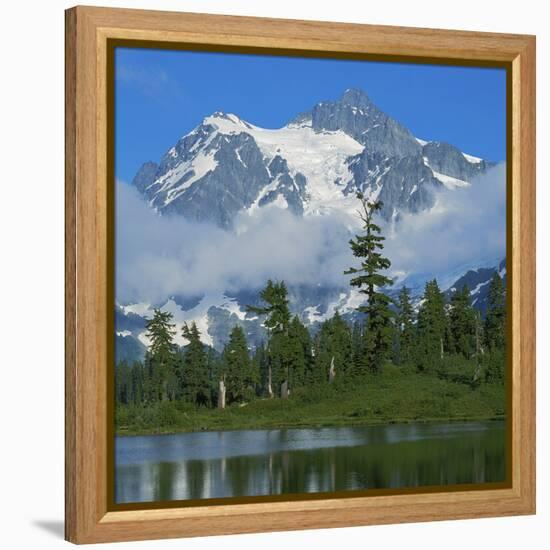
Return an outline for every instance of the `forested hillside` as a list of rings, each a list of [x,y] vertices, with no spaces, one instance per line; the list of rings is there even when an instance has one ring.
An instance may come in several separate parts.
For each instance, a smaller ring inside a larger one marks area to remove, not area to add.
[[[357,309],[361,316],[351,325],[336,311],[313,336],[300,318],[290,314],[287,288],[284,281],[268,280],[260,295],[262,306],[249,306],[249,312],[260,317],[267,332],[266,342],[251,351],[242,327],[234,325],[222,354],[203,344],[196,323],[184,324],[182,334],[188,344],[180,349],[174,342],[175,330],[171,314],[157,309],[147,324],[147,337],[150,342],[144,361],[129,363],[124,359],[116,365],[116,421],[119,434],[166,431],[252,427],[344,424],[417,420],[503,417],[505,412],[506,318],[505,285],[496,271],[490,283],[485,317],[472,307],[470,291],[466,285],[446,298],[435,279],[428,282],[419,306],[413,307],[408,287],[402,287],[395,300],[386,293],[393,281],[385,275],[392,262],[384,256],[384,237],[374,218],[382,206],[357,193],[363,230],[349,242],[357,264],[346,270],[352,287],[357,288],[364,299]]]

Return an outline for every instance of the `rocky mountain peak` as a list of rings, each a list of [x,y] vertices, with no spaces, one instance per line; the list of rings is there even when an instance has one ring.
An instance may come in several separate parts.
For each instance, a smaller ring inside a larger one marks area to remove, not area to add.
[[[398,122],[379,109],[363,90],[349,88],[337,101],[323,101],[315,105],[311,112],[311,127],[316,131],[343,131],[363,145],[371,152],[378,152],[383,154],[387,157],[399,157],[417,154],[421,151],[421,146],[410,131]],[[302,120],[306,118],[306,114],[299,115]]]
[[[273,203],[298,215],[310,215],[336,209],[348,211],[355,193],[359,190],[383,201],[382,217],[398,222],[401,212],[418,213],[431,208],[434,203],[434,192],[444,186],[452,189],[469,185],[474,177],[486,171],[492,164],[464,153],[448,143],[419,141],[406,127],[379,109],[362,89],[349,88],[336,100],[318,102],[310,111],[300,114],[286,126],[277,130],[265,129],[252,125],[234,114],[217,111],[204,118],[202,122],[167,151],[158,164],[151,162],[143,164],[132,183],[159,213],[179,214],[197,221],[208,221],[227,229],[231,228],[234,217],[240,212],[263,207]]]
[[[356,107],[360,108],[367,109],[373,105],[368,95],[363,90],[354,88],[349,88],[344,91],[341,97],[340,102],[346,104]]]
[[[214,129],[224,132],[231,132],[249,130],[253,128],[249,123],[245,121],[235,114],[218,111],[204,118],[202,122],[202,126],[210,127],[214,127]]]

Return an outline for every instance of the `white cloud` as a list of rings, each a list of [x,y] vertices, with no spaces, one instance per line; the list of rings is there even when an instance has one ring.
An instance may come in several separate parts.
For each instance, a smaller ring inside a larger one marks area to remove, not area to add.
[[[347,285],[348,277],[342,274],[345,269],[358,263],[352,256],[348,244],[350,233],[346,226],[346,219],[336,215],[300,218],[276,207],[262,209],[253,216],[243,214],[237,219],[237,232],[227,232],[211,225],[191,222],[177,216],[168,217],[156,214],[130,185],[118,182],[117,186],[116,229],[116,298],[121,303],[138,302],[161,303],[174,294],[191,296],[208,292],[232,291],[263,286],[268,278],[283,279],[289,284],[312,284]],[[481,264],[505,256],[505,166],[498,166],[466,188],[438,192],[437,205],[431,211],[416,215],[405,215],[394,233],[386,226],[383,231],[388,236],[384,253],[392,262],[392,273],[424,273],[432,277],[447,273],[458,266],[470,262]]]
[[[444,275],[462,265],[481,265],[501,260],[506,254],[506,168],[504,164],[500,164],[474,180],[470,186],[452,190],[444,189],[437,194],[436,205],[429,211],[418,215],[408,214],[404,215],[395,234],[388,233],[385,252],[392,261],[392,270],[413,274],[424,273],[431,277]]]
[[[347,244],[349,233],[339,218],[331,216],[300,218],[276,207],[261,209],[255,217],[243,214],[237,221],[238,232],[227,232],[211,225],[192,222],[176,216],[160,216],[154,213],[133,188],[123,183],[117,183],[116,245],[116,268],[117,300],[121,302],[142,301],[157,303],[175,294],[192,296],[203,292],[230,291],[263,286],[268,278],[283,279],[289,284],[346,284],[342,271],[350,265],[351,257]]]

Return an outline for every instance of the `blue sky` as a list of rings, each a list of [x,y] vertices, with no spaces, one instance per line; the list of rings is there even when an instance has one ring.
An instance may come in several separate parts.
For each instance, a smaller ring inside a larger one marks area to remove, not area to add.
[[[506,142],[506,75],[503,69],[453,67],[357,61],[352,61],[141,49],[117,48],[115,55],[115,169],[117,178],[129,182],[144,161],[156,161],[182,136],[199,124],[204,117],[215,111],[231,112],[256,125],[268,128],[281,127],[297,114],[310,109],[318,101],[336,99],[348,88],[362,88],[381,109],[404,124],[420,139],[446,141],[455,145],[465,152],[491,160],[505,160]]]

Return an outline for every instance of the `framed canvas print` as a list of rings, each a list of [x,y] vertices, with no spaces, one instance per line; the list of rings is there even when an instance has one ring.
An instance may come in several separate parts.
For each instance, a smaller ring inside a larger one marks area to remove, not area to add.
[[[535,507],[535,125],[535,39],[528,36],[79,7],[66,11],[66,538],[77,543],[131,540],[534,513]]]

